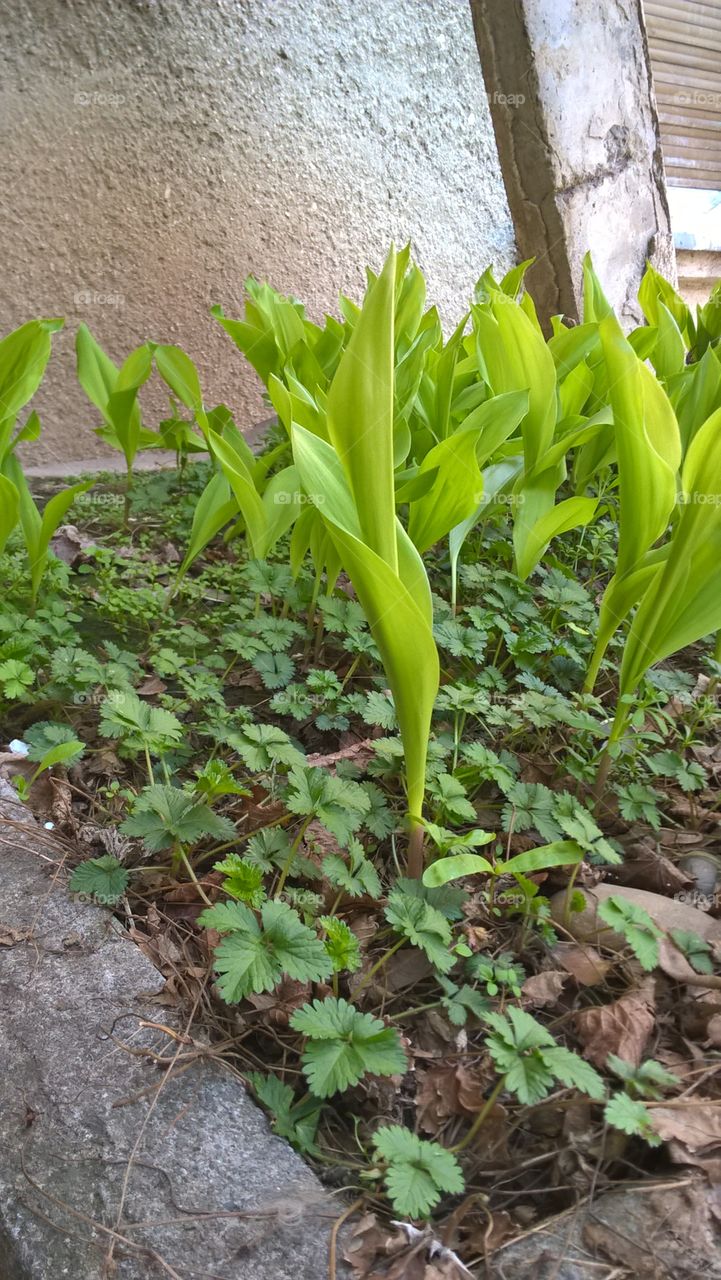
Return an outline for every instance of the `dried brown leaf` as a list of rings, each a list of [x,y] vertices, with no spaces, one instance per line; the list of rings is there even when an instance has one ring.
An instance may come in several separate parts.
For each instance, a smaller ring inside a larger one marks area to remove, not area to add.
[[[721,1101],[708,1098],[696,1098],[688,1101],[680,1101],[673,1105],[654,1106],[651,1110],[651,1117],[653,1128],[666,1141],[674,1140],[682,1144],[689,1152],[707,1154],[721,1146]]]
[[[604,981],[611,967],[610,963],[604,960],[598,951],[593,946],[559,941],[552,949],[551,954],[554,960],[564,968],[580,986],[595,986]]]
[[[642,1061],[644,1050],[655,1025],[654,1009],[655,1001],[653,980],[648,979],[639,988],[629,992],[611,1004],[581,1010],[574,1016],[574,1025],[583,1044],[585,1056],[599,1068],[604,1068],[611,1053],[636,1066]]]
[[[545,970],[526,979],[521,988],[523,998],[533,1009],[556,1004],[565,984],[568,980],[568,974],[557,970]]]
[[[0,946],[8,947],[12,947],[30,938],[31,934],[29,930],[25,930],[6,925],[0,923]]]

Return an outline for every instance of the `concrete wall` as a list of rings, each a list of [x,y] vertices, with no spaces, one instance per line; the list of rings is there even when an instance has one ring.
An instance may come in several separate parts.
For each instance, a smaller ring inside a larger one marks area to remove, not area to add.
[[[721,280],[721,250],[687,250],[677,249],[676,254],[678,273],[678,288],[685,301],[693,308],[706,303],[712,290]]]
[[[242,425],[264,414],[254,375],[207,312],[213,302],[238,315],[243,279],[249,271],[309,302],[312,316],[333,308],[340,287],[358,296],[365,262],[379,266],[389,241],[411,238],[435,299],[449,322],[458,314],[476,277],[490,261],[504,269],[515,259],[514,243],[467,0],[78,0],[4,0],[0,10],[0,115],[3,131],[3,272],[0,281],[0,327],[4,331],[37,314],[65,314],[68,322],[37,403],[45,432],[32,457],[60,461],[104,454],[90,428],[98,420],[74,382],[73,330],[82,318],[117,360],[144,338],[182,343],[199,365],[208,402],[226,399]],[[157,398],[147,418],[152,426],[164,402]]]

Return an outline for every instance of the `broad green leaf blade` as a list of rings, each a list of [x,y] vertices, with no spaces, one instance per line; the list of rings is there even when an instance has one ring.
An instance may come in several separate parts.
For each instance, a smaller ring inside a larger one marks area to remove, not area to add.
[[[524,581],[541,558],[552,539],[569,530],[588,524],[595,513],[599,499],[588,497],[572,497],[556,505],[548,512],[537,520],[524,540],[517,567],[519,577]]]
[[[321,498],[320,511],[343,564],[352,581],[380,653],[393,698],[405,752],[409,810],[420,817],[425,783],[425,765],[431,716],[439,681],[439,663],[431,628],[432,608],[430,589],[421,559],[394,516],[397,572],[362,541],[359,522],[351,494],[338,459],[330,445],[297,426],[293,428],[293,452],[304,489],[314,500]]]
[[[33,593],[36,594],[45,569],[50,541],[78,495],[85,492],[92,487],[93,480],[89,480],[75,485],[55,495],[47,503],[43,511],[37,534],[37,540],[33,548],[33,556],[34,564],[31,564],[31,573],[33,585]]]
[[[108,425],[113,426],[107,411],[108,401],[117,383],[118,369],[92,336],[86,324],[80,324],[76,337],[77,372],[78,380],[89,399],[100,411]]]
[[[169,345],[157,345],[154,351],[156,366],[161,376],[180,401],[191,411],[202,430],[207,433],[208,423],[203,404],[202,392],[196,366],[187,354],[180,347]]]
[[[70,893],[86,895],[105,905],[112,905],[120,899],[126,890],[129,880],[129,872],[121,866],[117,859],[110,854],[102,857],[85,861],[75,868],[68,885]]]
[[[210,450],[218,460],[231,487],[245,524],[250,552],[253,558],[262,558],[268,527],[267,513],[246,462],[237,449],[225,436],[209,433],[208,441]]]
[[[694,325],[689,308],[670,283],[648,263],[638,291],[638,299],[648,324],[653,327],[659,327],[662,305],[670,314],[679,330],[690,346],[695,339]]]
[[[593,689],[604,654],[613,635],[637,602],[641,599],[668,556],[669,544],[648,552],[639,567],[620,578],[615,575],[611,578],[602,598],[597,627],[596,643],[584,685],[584,690],[589,691]]]
[[[613,312],[594,270],[590,253],[586,253],[583,263],[583,293],[584,297],[583,314],[584,327],[591,324],[596,324],[610,315],[612,316]]]
[[[178,572],[179,581],[183,577],[197,557],[217,534],[237,514],[237,503],[230,497],[231,491],[226,475],[221,471],[212,475],[196,504],[187,551]]]
[[[211,307],[211,314],[222,326],[259,375],[266,385],[271,374],[280,374],[279,354],[272,334],[260,326],[226,317],[218,305]]]
[[[77,759],[84,749],[84,743],[78,739],[71,739],[64,742],[59,743],[46,752],[39,763],[36,775],[49,769],[55,765]]]
[[[2,554],[9,538],[18,523],[20,508],[20,497],[17,489],[11,480],[0,474],[0,554]]]
[[[0,467],[8,449],[15,420],[20,410],[31,398],[41,383],[51,352],[51,334],[64,325],[62,320],[34,319],[7,335],[0,343]]]
[[[346,479],[356,507],[363,542],[393,570],[397,568],[395,513],[393,441],[393,325],[395,298],[395,251],[391,249],[381,274],[369,290],[349,344],[342,357],[329,391],[327,404],[329,437],[341,461]]]
[[[498,864],[496,868],[497,874],[505,874],[526,875],[557,866],[575,865],[583,860],[584,852],[576,842],[571,840],[559,840],[519,854],[504,862]]]
[[[479,874],[493,874],[494,869],[492,864],[483,856],[470,853],[449,856],[435,861],[425,869],[422,879],[425,886],[431,888],[438,887],[465,876]]]
[[[430,470],[436,471],[436,479],[430,491],[415,501],[411,501],[408,527],[409,536],[421,554],[445,536],[450,530],[473,512],[479,503],[482,489],[482,478],[476,455],[479,430],[475,427],[463,428],[457,430],[434,446],[424,458],[420,471],[421,475]]]
[[[609,389],[614,418],[619,477],[619,498],[620,510],[617,572],[620,577],[634,567],[665,531],[676,500],[676,474],[680,463],[681,449],[678,425],[667,396],[652,374],[634,353],[613,315],[601,321],[601,339],[609,377]]]
[[[296,466],[289,466],[270,477],[263,491],[262,501],[266,514],[266,530],[263,546],[263,556],[267,556],[277,542],[296,520],[301,508],[300,480]]]
[[[464,543],[484,513],[497,499],[510,493],[522,471],[523,460],[521,456],[488,466],[482,473],[483,485],[482,495],[478,507],[469,517],[452,529],[449,534],[449,550],[451,570],[451,602],[454,609],[456,604],[458,563]]]
[[[657,335],[656,342],[651,357],[654,368],[658,376],[667,382],[685,368],[686,348],[682,335],[674,318],[663,302],[659,300]]]
[[[721,628],[721,412],[720,408],[702,426],[689,447],[682,475],[682,498],[681,511],[662,570],[654,576],[641,601],[628,637],[621,670],[620,692],[633,692],[643,674],[650,666]]]

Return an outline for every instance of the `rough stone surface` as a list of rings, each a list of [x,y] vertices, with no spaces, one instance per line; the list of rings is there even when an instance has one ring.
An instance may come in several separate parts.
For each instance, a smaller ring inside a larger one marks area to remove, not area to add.
[[[629,324],[642,319],[635,295],[648,257],[665,275],[676,275],[657,118],[641,0],[622,0],[600,5],[592,0],[518,0],[508,5],[488,0],[470,0],[507,191],[521,256],[538,258],[529,275],[529,284],[544,316],[558,312],[577,317],[581,305],[581,262],[588,249],[612,304]]]
[[[237,316],[245,276],[252,272],[307,302],[313,319],[336,307],[339,289],[359,297],[366,262],[378,268],[392,236],[399,244],[410,238],[447,324],[458,319],[477,275],[491,262],[504,271],[515,258],[514,241],[467,0],[282,0],[5,0],[0,9],[0,115],[3,121],[3,264],[0,299],[3,332],[36,314],[67,316],[38,404],[45,435],[32,449],[33,459],[65,462],[105,451],[90,431],[98,419],[74,380],[73,332],[82,318],[117,360],[144,339],[181,342],[198,363],[208,403],[227,401],[241,425],[263,416],[257,379],[207,309],[216,302]],[[150,425],[168,408],[163,395],[145,396]]]
[[[673,1184],[624,1188],[601,1195],[590,1205],[585,1203],[493,1253],[487,1269],[487,1280],[612,1280],[721,1280],[721,1229],[718,1218],[717,1189],[707,1187],[703,1177],[693,1173]]]
[[[330,1227],[343,1208],[323,1192],[313,1175],[286,1143],[271,1135],[265,1117],[246,1094],[241,1083],[208,1062],[191,1064],[158,1089],[165,1072],[144,1050],[170,1055],[176,1046],[167,1034],[142,1022],[172,1023],[173,1012],[148,998],[163,985],[158,973],[106,911],[71,902],[62,886],[54,883],[58,852],[29,821],[23,808],[0,797],[0,1276],[5,1280],[100,1280],[109,1238],[100,1227],[115,1227],[129,1156],[133,1155],[120,1231],[136,1248],[116,1245],[117,1280],[153,1280],[167,1275],[186,1280],[322,1280],[326,1273]]]

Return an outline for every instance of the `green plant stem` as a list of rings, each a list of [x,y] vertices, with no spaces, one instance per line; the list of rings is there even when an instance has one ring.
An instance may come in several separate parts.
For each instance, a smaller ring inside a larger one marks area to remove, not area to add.
[[[424,864],[424,828],[418,824],[413,826],[409,837],[407,857],[407,874],[409,879],[419,879],[423,876]]]
[[[574,866],[567,886],[563,912],[563,921],[564,925],[568,930],[571,911],[571,902],[577,877],[581,864],[579,863]]]
[[[716,633],[713,654],[713,660],[717,663],[721,664],[721,630]],[[711,696],[715,693],[719,680],[718,676],[715,675],[710,678],[706,691],[706,696]]]
[[[441,1007],[442,1001],[433,1001],[410,1009],[405,1009],[400,1012],[395,1014],[387,1015],[389,1021],[400,1020],[409,1017],[415,1016],[420,1013]]]
[[[126,460],[126,475],[124,493],[123,524],[123,528],[126,532],[129,528],[132,479],[132,464]]]
[[[598,769],[592,792],[594,799],[594,811],[599,807],[613,760],[613,748],[620,742],[626,727],[630,712],[630,706],[621,702],[617,707],[614,720],[608,740],[600,758]]]
[[[296,855],[300,844],[311,821],[314,815],[310,814],[306,818],[301,826],[291,847],[283,867],[273,897],[278,898],[282,891]]]
[[[352,678],[361,660],[362,654],[357,654],[343,680],[341,686],[339,696],[343,693],[347,684]]]
[[[404,944],[406,940],[405,937],[401,937],[388,949],[381,956],[371,967],[363,980],[358,986],[353,988],[352,995],[354,1002],[360,993],[367,987],[374,976],[387,962]]]
[[[174,855],[184,866],[191,880],[195,885],[199,894],[208,907],[212,907],[212,902],[206,894],[198,879],[185,851],[181,845],[177,845],[174,851]]]
[[[147,773],[149,781],[149,785],[153,786],[155,781],[150,756],[148,747],[146,743],[144,746],[144,751]]]
[[[450,1149],[453,1154],[459,1153],[467,1148],[473,1140],[483,1125],[504,1087],[505,1083],[505,1075],[496,1084],[481,1110],[476,1117],[466,1135],[454,1146]]]

